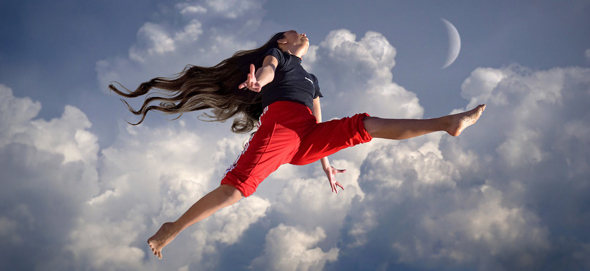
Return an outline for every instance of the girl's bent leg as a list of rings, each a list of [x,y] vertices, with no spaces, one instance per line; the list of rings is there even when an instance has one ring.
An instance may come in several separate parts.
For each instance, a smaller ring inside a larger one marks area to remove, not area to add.
[[[444,131],[453,136],[458,136],[463,130],[477,121],[485,109],[485,105],[480,105],[472,110],[457,114],[431,119],[385,119],[374,117],[365,117],[364,122],[365,128],[370,135],[375,138],[381,138],[399,140],[407,139],[438,131]]]
[[[169,243],[183,230],[193,224],[194,224],[211,215],[221,208],[229,206],[239,201],[242,197],[242,193],[233,186],[225,185],[221,185],[221,186],[207,194],[188,209],[177,221],[164,223],[154,236],[150,237],[147,241],[154,254],[160,258],[162,257],[161,250]]]

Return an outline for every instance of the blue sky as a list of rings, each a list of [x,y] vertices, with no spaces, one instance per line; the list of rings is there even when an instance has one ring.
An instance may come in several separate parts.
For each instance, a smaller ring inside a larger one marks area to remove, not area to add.
[[[590,268],[590,199],[590,128],[590,2],[586,1],[344,1],[299,1],[295,4],[279,1],[105,1],[22,1],[0,2],[0,101],[0,157],[2,164],[0,203],[0,236],[9,241],[0,251],[1,269],[110,270],[469,270],[582,270]],[[140,127],[129,127],[124,119],[134,120],[114,94],[107,92],[107,83],[115,79],[130,88],[155,76],[172,76],[188,64],[213,65],[240,49],[254,48],[276,32],[294,28],[309,35],[312,47],[304,60],[305,67],[319,77],[325,119],[365,112],[387,118],[431,118],[485,103],[489,106],[479,123],[456,139],[440,134],[399,142],[376,141],[335,154],[331,163],[348,171],[339,178],[347,189],[333,196],[318,164],[303,167],[285,166],[269,177],[254,195],[183,232],[164,252],[164,261],[150,257],[145,241],[163,222],[175,219],[205,193],[217,186],[224,171],[240,152],[245,136],[230,134],[229,123],[204,123],[191,113],[174,122],[154,113]],[[448,48],[443,17],[457,28],[462,40],[460,55],[452,65],[442,70]]]

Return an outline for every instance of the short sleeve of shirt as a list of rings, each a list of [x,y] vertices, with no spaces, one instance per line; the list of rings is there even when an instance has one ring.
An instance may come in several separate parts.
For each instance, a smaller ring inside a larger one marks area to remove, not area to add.
[[[316,76],[312,74],[309,75],[313,78],[312,79],[315,87],[315,90],[314,99],[318,97],[323,97],[322,93],[320,92],[320,88],[318,80]]]
[[[273,56],[277,59],[278,63],[277,69],[279,69],[283,67],[286,61],[282,51],[281,51],[277,48],[270,48],[265,55],[265,57],[269,55]]]

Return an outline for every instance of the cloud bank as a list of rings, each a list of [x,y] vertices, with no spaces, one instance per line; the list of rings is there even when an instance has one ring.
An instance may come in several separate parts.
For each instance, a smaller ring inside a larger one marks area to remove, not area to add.
[[[332,158],[332,165],[348,169],[339,178],[346,190],[333,196],[318,164],[304,167],[285,166],[268,178],[254,196],[243,200],[188,229],[163,251],[164,261],[151,256],[145,241],[163,222],[175,219],[206,192],[216,187],[225,169],[239,154],[244,137],[230,134],[227,126],[198,122],[195,115],[186,115],[177,121],[129,127],[123,121],[113,145],[99,149],[97,136],[88,131],[92,123],[80,109],[67,105],[59,118],[47,121],[36,118],[42,103],[15,96],[8,86],[0,86],[0,156],[2,160],[0,234],[7,243],[0,250],[1,269],[102,270],[428,270],[521,270],[590,269],[590,239],[586,231],[590,223],[589,175],[590,128],[590,70],[576,67],[535,70],[513,64],[502,68],[476,68],[462,85],[462,95],[466,100],[466,110],[482,102],[489,105],[479,122],[456,139],[441,133],[401,142],[377,141],[341,152]],[[145,23],[138,31],[137,42],[129,48],[129,55],[109,58],[97,63],[97,76],[102,85],[114,79],[131,86],[150,78],[179,71],[187,62],[211,65],[239,49],[251,48],[258,44],[248,34],[267,30],[261,19],[250,19],[253,12],[264,13],[261,1],[201,1],[177,4],[168,11],[181,21],[173,25],[172,19]],[[365,112],[381,117],[420,118],[424,113],[415,94],[392,81],[396,50],[380,32],[366,32],[361,38],[347,29],[331,31],[322,41],[314,42],[304,62],[307,68],[318,76],[325,97],[322,101],[325,119]]]

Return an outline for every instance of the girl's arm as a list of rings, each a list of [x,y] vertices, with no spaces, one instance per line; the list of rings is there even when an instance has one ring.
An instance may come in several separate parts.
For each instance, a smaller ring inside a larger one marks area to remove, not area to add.
[[[264,58],[263,62],[262,67],[255,71],[255,67],[252,63],[250,66],[250,72],[246,81],[238,86],[240,89],[247,88],[255,92],[260,92],[262,88],[269,83],[273,81],[275,73],[276,68],[278,65],[278,61],[273,55],[269,55]]]
[[[331,186],[332,192],[338,193],[337,187],[344,189],[340,183],[335,180],[335,175],[338,173],[342,173],[346,170],[341,170],[331,167],[329,161],[327,157],[324,157],[320,159],[323,169],[327,176]],[[322,123],[322,116],[321,111],[320,98],[318,97],[313,100],[313,104],[312,113],[316,118],[318,123]]]

